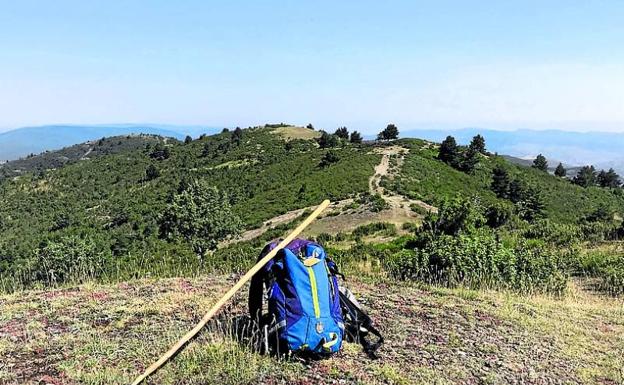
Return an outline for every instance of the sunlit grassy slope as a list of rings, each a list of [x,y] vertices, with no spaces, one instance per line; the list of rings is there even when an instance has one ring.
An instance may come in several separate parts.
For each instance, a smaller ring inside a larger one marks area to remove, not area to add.
[[[273,383],[418,384],[483,383],[496,384],[521,383],[613,384],[623,382],[624,314],[620,303],[572,288],[574,294],[563,300],[540,296],[527,298],[504,293],[418,287],[386,280],[364,281],[351,277],[348,283],[361,299],[387,338],[377,360],[370,360],[356,344],[346,344],[342,352],[330,359],[306,364],[295,361],[282,361],[254,353],[252,340],[237,337],[231,326],[245,314],[244,293],[239,294],[231,306],[179,355],[150,380],[150,384],[240,384]],[[89,285],[46,291],[36,291],[0,296],[0,384],[127,384],[192,326],[233,280],[228,275],[189,279],[145,280],[108,286]]]

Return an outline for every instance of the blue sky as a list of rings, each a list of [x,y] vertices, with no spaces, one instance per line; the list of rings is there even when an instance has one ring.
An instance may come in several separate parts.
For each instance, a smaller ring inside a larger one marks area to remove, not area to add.
[[[475,126],[499,129],[530,128],[624,131],[624,1],[312,1],[58,1],[0,1],[0,129],[51,123],[109,123],[113,122],[187,124],[214,126],[243,126],[284,121],[332,129],[342,124],[371,133],[392,120],[402,128],[454,128]]]

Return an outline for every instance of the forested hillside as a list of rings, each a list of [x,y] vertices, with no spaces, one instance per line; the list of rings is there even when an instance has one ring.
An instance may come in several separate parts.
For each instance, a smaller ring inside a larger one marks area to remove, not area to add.
[[[341,228],[352,231],[367,204],[374,213],[381,210],[380,221],[388,206],[381,197],[369,194],[376,191],[368,182],[381,158],[379,151],[387,146],[385,140],[361,145],[359,137],[353,142],[345,128],[332,135],[304,128],[275,125],[242,130],[238,129],[183,142],[159,137],[145,136],[104,139],[8,164],[10,169],[33,170],[2,181],[0,187],[3,199],[0,203],[0,274],[8,287],[18,282],[62,282],[74,276],[99,276],[120,270],[143,275],[160,266],[195,265],[198,254],[201,265],[210,260],[203,256],[214,249],[218,242],[235,238],[241,231],[257,228],[265,221],[291,210],[312,206],[326,198],[336,201],[352,198],[357,199],[343,210],[354,213],[345,217]],[[469,170],[439,159],[439,145],[416,139],[405,139],[392,143],[401,153],[390,156],[391,173],[380,179],[386,191],[409,200],[397,204],[404,207],[413,201],[438,206],[458,197],[471,200],[477,198],[488,221],[514,228],[547,228],[566,225],[567,233],[618,234],[615,228],[624,211],[624,197],[620,188],[581,187],[537,169],[514,165],[484,151],[475,155]],[[492,181],[494,169],[503,169],[510,186],[517,185],[518,199],[494,191]],[[189,204],[200,205],[199,198],[211,209],[189,209]],[[209,222],[220,213],[228,219]],[[421,209],[414,207],[416,217]]]
[[[312,140],[285,139],[269,127],[222,133],[183,143],[172,140],[147,143],[139,150],[116,153],[72,164],[53,170],[28,173],[16,178],[4,180],[0,186],[3,198],[0,204],[0,272],[4,275],[34,274],[33,279],[38,279],[44,263],[61,263],[48,255],[57,246],[60,259],[88,259],[87,265],[110,260],[135,260],[148,256],[157,260],[171,258],[194,258],[191,244],[177,239],[166,239],[161,233],[161,217],[172,195],[195,181],[216,187],[243,223],[242,229],[258,226],[261,222],[292,209],[313,205],[326,198],[334,200],[346,198],[367,191],[367,181],[380,157],[364,147],[345,145],[330,150],[322,149]],[[329,163],[323,165],[322,160],[329,150],[332,155]]]
[[[597,186],[582,187],[572,183],[567,179],[558,177],[532,167],[526,167],[508,162],[502,157],[491,154],[484,155],[469,173],[442,164],[438,158],[439,147],[430,142],[414,139],[404,139],[399,142],[410,150],[406,157],[398,178],[387,184],[388,188],[404,195],[432,203],[457,195],[466,197],[479,196],[484,203],[506,202],[498,198],[491,188],[493,168],[501,167],[507,170],[509,179],[516,179],[527,185],[533,186],[541,198],[545,207],[544,217],[557,222],[576,223],[601,208],[606,208],[610,213],[620,217],[624,214],[624,190],[620,188],[601,188]]]
[[[96,140],[74,145],[58,150],[44,152],[38,155],[33,154],[24,158],[7,162],[0,164],[0,179],[16,176],[29,172],[36,173],[41,173],[47,170],[62,167],[81,160],[93,159],[101,156],[143,149],[149,144],[153,145],[159,142],[168,141],[176,141],[176,139],[152,135],[140,134],[142,135],[132,135],[107,137]]]

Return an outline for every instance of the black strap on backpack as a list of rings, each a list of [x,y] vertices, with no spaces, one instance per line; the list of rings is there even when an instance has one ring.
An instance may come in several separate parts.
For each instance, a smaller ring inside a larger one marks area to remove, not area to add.
[[[259,271],[252,277],[249,289],[248,306],[251,319],[256,322],[257,326],[261,324],[261,320],[263,303],[263,299],[266,281],[268,280],[265,269]],[[268,254],[272,248],[270,243],[263,248],[263,249],[258,257],[258,261]]]
[[[363,346],[364,351],[373,359],[377,359],[376,352],[385,340],[378,330],[373,326],[372,319],[364,312],[351,292],[344,287],[340,287],[340,303],[342,310],[345,323],[345,335],[348,341],[359,343]],[[369,338],[371,334],[377,337],[377,341],[373,343]]]

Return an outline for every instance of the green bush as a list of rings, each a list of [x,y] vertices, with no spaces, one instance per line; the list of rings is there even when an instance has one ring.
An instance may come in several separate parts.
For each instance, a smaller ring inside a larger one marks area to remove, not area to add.
[[[515,248],[506,247],[497,241],[492,233],[484,229],[472,233],[455,236],[443,235],[432,237],[425,236],[416,241],[417,247],[411,250],[402,250],[396,253],[390,253],[385,260],[385,265],[392,276],[402,279],[414,279],[426,282],[451,286],[462,285],[473,287],[507,288],[523,292],[541,291],[562,294],[567,282],[567,277],[560,265],[558,255],[549,249],[533,248],[525,245]]]
[[[603,270],[601,276],[602,280],[600,286],[600,288],[611,293],[612,294],[617,295],[624,294],[624,262],[620,260],[620,263],[616,265],[610,266]]]
[[[569,259],[569,270],[574,274],[580,276],[587,276],[599,279],[598,288],[615,295],[624,294],[624,255],[617,251],[609,250],[587,250]]]
[[[383,222],[374,222],[369,224],[359,226],[353,230],[352,235],[355,237],[361,237],[369,235],[381,233],[385,236],[393,236],[397,234],[397,230],[395,225],[391,223]]]
[[[215,249],[219,241],[224,240],[231,236],[236,235],[241,229],[241,220],[233,213],[227,196],[219,191],[214,187],[209,186],[204,182],[195,181],[187,186],[179,193],[173,195],[164,213],[161,223],[161,232],[164,237],[171,239],[180,238],[190,243],[197,254],[202,257],[206,251]]]
[[[380,194],[371,194],[367,192],[359,195],[357,202],[361,204],[368,205],[371,212],[379,212],[389,208],[389,205],[383,198]]]
[[[607,240],[612,240],[618,237],[618,227],[612,223],[596,222],[586,222],[579,224],[572,224],[558,223],[548,219],[543,219],[535,222],[523,231],[523,236],[529,239],[540,239],[552,244],[560,246],[570,246],[577,243],[586,241],[589,242],[599,242]]]
[[[93,241],[75,236],[69,236],[57,240],[48,242],[48,244],[35,250],[35,258],[30,273],[35,279],[52,285],[70,280],[96,278],[102,275],[105,260],[102,252]]]

